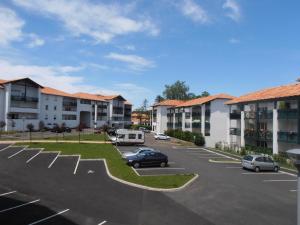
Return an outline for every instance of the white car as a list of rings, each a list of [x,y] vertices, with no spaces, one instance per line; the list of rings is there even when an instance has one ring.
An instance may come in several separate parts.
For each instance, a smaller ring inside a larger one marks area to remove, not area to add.
[[[142,153],[151,152],[155,151],[154,149],[150,148],[139,148],[131,152],[125,152],[122,154],[122,158],[125,159],[128,157],[134,156]]]
[[[170,137],[164,134],[158,133],[153,137],[157,140],[170,140]]]

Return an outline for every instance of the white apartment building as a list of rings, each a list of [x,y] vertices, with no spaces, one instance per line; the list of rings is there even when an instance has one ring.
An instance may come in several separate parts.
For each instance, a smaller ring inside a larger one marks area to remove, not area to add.
[[[40,120],[44,122],[45,126],[51,127],[55,124],[61,125],[63,123],[72,128],[77,127],[80,123],[87,127],[100,127],[104,125],[121,128],[131,124],[131,113],[132,105],[119,95],[111,96],[107,96],[84,93],[79,93],[71,94],[52,88],[42,86],[28,78],[8,81],[0,80],[0,121],[6,122],[5,131],[11,130],[22,131],[26,130],[27,124],[33,124],[35,129],[38,129]]]
[[[205,138],[206,146],[209,147],[215,147],[216,142],[229,142],[229,106],[224,103],[232,99],[235,97],[225,94],[219,94],[211,96],[199,98],[187,101],[171,100],[166,100],[156,104],[152,108],[152,131],[159,133],[163,133],[169,129],[179,129],[185,131],[189,131],[198,133],[202,133]]]
[[[270,88],[251,93],[237,98],[226,103],[230,106],[230,142],[231,146],[243,147],[248,146],[267,148],[271,148],[274,155],[292,148],[299,148],[300,142],[300,89],[300,83],[294,84]]]

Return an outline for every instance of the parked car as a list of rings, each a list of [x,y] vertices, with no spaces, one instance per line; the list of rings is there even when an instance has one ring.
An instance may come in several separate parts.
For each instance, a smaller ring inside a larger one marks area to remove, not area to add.
[[[111,140],[113,144],[122,145],[129,145],[144,144],[145,140],[145,136],[143,131],[135,130],[122,129],[118,129],[116,132],[116,137],[112,137]]]
[[[110,136],[115,136],[116,134],[116,129],[112,128],[111,128],[107,130],[107,134]]]
[[[138,154],[150,152],[156,151],[155,150],[151,148],[147,148],[141,147],[142,148],[137,148],[136,150],[129,152],[125,152],[122,154],[122,158],[125,159],[128,157],[134,156]]]
[[[148,129],[144,127],[140,127],[139,130],[143,131],[145,133],[149,133],[152,132]]]
[[[154,138],[157,140],[170,140],[170,137],[166,135],[161,133],[158,133],[154,135]]]
[[[155,152],[150,152],[142,153],[132,156],[126,158],[127,162],[127,164],[134,167],[134,168],[138,168],[142,166],[155,166],[166,167],[168,164],[168,158],[165,154],[158,152],[157,152],[153,151]]]
[[[272,158],[268,156],[256,155],[247,155],[243,157],[242,162],[242,167],[248,169],[254,170],[255,172],[259,172],[264,170],[275,171],[273,172],[278,172],[280,168],[279,164],[276,162],[274,162]]]

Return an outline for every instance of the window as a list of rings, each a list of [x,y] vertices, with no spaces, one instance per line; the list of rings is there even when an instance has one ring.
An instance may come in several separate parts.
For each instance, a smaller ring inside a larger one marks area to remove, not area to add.
[[[45,120],[48,120],[48,115],[45,115]]]
[[[48,110],[48,105],[45,105],[45,110]]]
[[[190,119],[191,115],[191,113],[190,112],[186,112],[185,114],[185,118],[188,119]]]
[[[58,106],[54,106],[54,111],[56,111],[57,107]]]
[[[118,134],[118,138],[123,139],[125,138],[125,134]]]
[[[90,105],[91,103],[91,101],[89,100],[81,99],[80,102],[80,104],[86,104]]]
[[[263,157],[259,157],[254,160],[258,162],[263,162],[264,160],[264,158]]]
[[[138,139],[142,139],[142,134],[138,134]]]
[[[62,120],[76,120],[77,116],[76,118],[76,115],[62,115]]]
[[[56,115],[54,115],[54,120],[56,120]]]
[[[128,138],[131,139],[136,139],[136,134],[129,134]]]

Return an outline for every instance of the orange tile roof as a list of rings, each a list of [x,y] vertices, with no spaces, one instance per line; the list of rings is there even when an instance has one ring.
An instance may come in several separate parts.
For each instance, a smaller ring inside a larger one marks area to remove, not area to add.
[[[204,104],[211,101],[218,99],[233,99],[234,97],[230,95],[226,94],[217,94],[219,95],[214,95],[210,96],[197,98],[195,99],[189,100],[181,104],[176,106],[177,107],[187,107],[191,106]]]
[[[160,102],[153,105],[154,106],[176,106],[181,104],[185,102],[182,100],[164,100]]]
[[[0,84],[3,84],[7,82],[7,80],[0,79]]]
[[[71,96],[81,99],[91,100],[98,101],[105,101],[105,96],[96,95],[94,94],[85,93],[79,92],[81,93],[76,93]]]
[[[226,102],[226,104],[232,104],[257,101],[264,100],[283,98],[296,96],[300,96],[300,83],[296,83],[294,84],[286,85],[275,87],[265,89],[250,93],[236,98],[230,101]]]
[[[119,96],[121,95],[111,95],[109,96],[104,96],[106,100],[111,100],[118,97]]]
[[[73,97],[73,95],[59,90],[52,88],[48,87],[45,87],[40,91],[44,94],[46,94],[60,96],[69,97]]]

